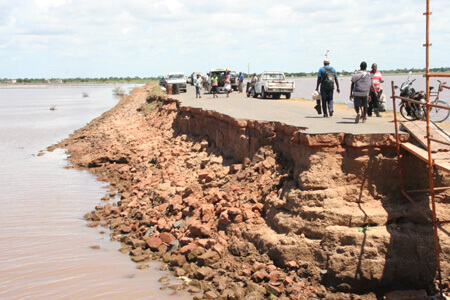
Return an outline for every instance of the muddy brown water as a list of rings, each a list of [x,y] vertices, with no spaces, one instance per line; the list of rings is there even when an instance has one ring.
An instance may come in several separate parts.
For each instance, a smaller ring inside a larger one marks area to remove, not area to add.
[[[83,215],[97,205],[106,192],[105,183],[98,182],[89,172],[63,168],[68,164],[64,151],[60,150],[38,156],[40,151],[57,142],[115,105],[119,100],[111,95],[114,86],[0,86],[0,295],[0,299],[193,299],[187,295],[171,295],[173,290],[161,290],[158,279],[169,273],[159,270],[162,264],[154,262],[145,270],[138,270],[128,256],[119,252],[120,244],[109,240],[108,230],[101,228],[87,228]],[[82,97],[83,92],[89,93],[89,98]],[[172,283],[180,282],[173,278]]]

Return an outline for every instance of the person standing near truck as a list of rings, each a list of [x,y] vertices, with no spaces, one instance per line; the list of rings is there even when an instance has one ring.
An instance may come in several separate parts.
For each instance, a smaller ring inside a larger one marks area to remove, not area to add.
[[[242,72],[240,72],[238,78],[238,89],[239,93],[242,93],[243,92],[243,88],[244,74],[243,76]]]
[[[195,80],[196,97],[197,98],[201,98],[201,96],[200,92],[202,85],[202,79],[200,74],[197,74],[197,78]]]
[[[217,94],[218,84],[219,79],[217,75],[218,74],[213,74],[211,75],[211,79],[212,89],[211,89],[213,96],[213,98],[218,98]]]
[[[320,115],[323,112],[323,117],[328,117],[328,111],[330,116],[333,116],[333,100],[334,86],[336,83],[337,92],[340,93],[339,82],[338,84],[337,74],[336,70],[330,66],[330,61],[327,57],[323,62],[324,66],[319,69],[317,82],[316,87],[317,92],[320,84],[320,91],[322,102],[322,110],[320,107],[320,100],[317,100],[317,104],[315,108]]]

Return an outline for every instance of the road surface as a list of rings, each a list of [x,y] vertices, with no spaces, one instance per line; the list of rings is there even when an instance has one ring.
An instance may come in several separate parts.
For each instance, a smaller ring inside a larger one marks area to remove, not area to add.
[[[173,98],[180,100],[182,105],[216,111],[230,116],[237,119],[247,119],[265,121],[276,121],[295,126],[308,128],[303,132],[312,134],[335,133],[367,134],[384,133],[394,133],[395,131],[393,120],[387,117],[378,118],[374,116],[367,119],[366,123],[359,122],[355,124],[356,112],[352,109],[348,109],[346,105],[335,105],[333,117],[324,118],[323,115],[318,115],[314,107],[316,101],[300,101],[280,99],[276,100],[273,99],[247,98],[245,93],[239,93],[235,92],[231,93],[228,99],[225,94],[219,94],[219,98],[213,98],[211,94],[205,94],[202,89],[202,98],[195,99],[195,88],[188,84],[187,93],[170,96]]]

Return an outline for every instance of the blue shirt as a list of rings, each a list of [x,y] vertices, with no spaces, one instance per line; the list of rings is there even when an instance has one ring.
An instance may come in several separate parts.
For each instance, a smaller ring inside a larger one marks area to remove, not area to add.
[[[238,77],[239,82],[240,81],[243,81],[244,79],[244,77],[241,73]]]
[[[318,73],[318,77],[323,78],[325,77],[326,73],[325,68],[330,69],[334,72],[335,76],[336,79],[337,77],[337,73],[335,69],[328,65],[320,68]]]

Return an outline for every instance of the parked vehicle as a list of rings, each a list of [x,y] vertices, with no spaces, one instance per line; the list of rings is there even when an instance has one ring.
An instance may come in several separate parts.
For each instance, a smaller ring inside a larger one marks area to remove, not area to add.
[[[231,86],[234,91],[237,91],[238,89],[238,83],[237,78],[238,76],[236,72],[234,71],[232,71],[230,72]]]
[[[400,112],[403,117],[408,120],[426,120],[426,106],[402,100],[400,107]],[[406,98],[414,100],[419,101],[424,104],[426,103],[426,96],[424,91],[416,92],[415,89],[411,87],[415,79],[413,80],[410,79],[412,72],[409,72],[407,80],[401,85],[400,90],[400,96]],[[441,122],[447,119],[450,113],[448,109],[437,108],[433,107],[430,111],[430,120],[434,122]],[[440,83],[436,98],[429,103],[447,107],[450,106],[445,102],[439,100],[439,94],[445,85],[440,82]],[[430,87],[430,91],[434,88]]]
[[[186,78],[184,73],[180,72],[176,72],[172,73],[169,73],[164,77],[165,83],[164,85],[167,87],[167,84],[177,85],[178,87],[178,91],[181,92],[187,92],[186,83]]]
[[[288,99],[290,99],[291,95],[294,91],[295,87],[295,82],[287,80],[283,72],[264,72],[258,76],[258,79],[255,84],[252,91],[252,97],[257,98],[259,94],[263,100],[268,97],[272,97],[275,99],[279,99],[283,95]]]
[[[226,69],[214,69],[210,71],[210,77],[212,77],[212,75],[217,75],[219,79],[218,82],[218,91],[219,93],[224,91],[224,83],[226,71]],[[237,80],[237,76],[236,72],[232,71],[230,71],[230,74],[231,86],[233,90],[237,91],[238,87]],[[210,90],[207,92],[211,92]]]

